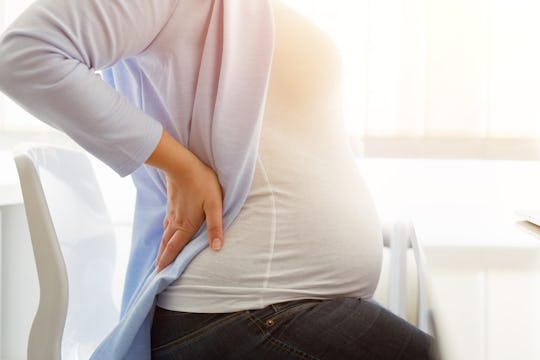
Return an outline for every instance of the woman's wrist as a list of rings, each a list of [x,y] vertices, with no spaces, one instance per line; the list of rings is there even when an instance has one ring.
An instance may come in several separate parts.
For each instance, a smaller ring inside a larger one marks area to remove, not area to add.
[[[165,173],[167,177],[171,177],[177,179],[188,176],[194,169],[200,161],[194,154],[182,145],[163,129],[161,138],[158,144],[150,156],[145,163],[161,170]]]

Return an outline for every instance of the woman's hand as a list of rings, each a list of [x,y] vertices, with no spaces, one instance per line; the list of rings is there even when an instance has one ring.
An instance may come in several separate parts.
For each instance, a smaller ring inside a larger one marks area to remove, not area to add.
[[[160,141],[158,145],[146,163],[163,170],[166,174],[168,203],[167,204],[167,214],[164,220],[164,230],[156,262],[158,272],[173,262],[181,251],[192,238],[206,219],[207,224],[209,245],[215,250],[219,250],[223,245],[222,210],[222,193],[218,178],[214,171],[202,162],[192,153],[164,131]]]
[[[216,251],[222,248],[222,192],[217,176],[212,169],[205,165],[197,159],[190,168],[190,173],[177,175],[173,173],[166,173],[168,204],[167,213],[164,223],[164,231],[157,259],[157,270],[160,271],[174,261],[177,256],[198,230],[206,218],[210,246]]]

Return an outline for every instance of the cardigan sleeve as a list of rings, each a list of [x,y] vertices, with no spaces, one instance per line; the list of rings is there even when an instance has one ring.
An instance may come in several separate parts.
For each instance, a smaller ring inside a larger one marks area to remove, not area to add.
[[[6,31],[0,39],[0,89],[35,116],[50,125],[63,131],[83,147],[106,163],[122,176],[129,174],[146,161],[156,146],[161,136],[162,127],[158,120],[151,118],[104,82],[94,71],[110,67],[122,59],[134,56],[143,52],[148,48],[172,15],[178,0],[39,0],[29,7]]]

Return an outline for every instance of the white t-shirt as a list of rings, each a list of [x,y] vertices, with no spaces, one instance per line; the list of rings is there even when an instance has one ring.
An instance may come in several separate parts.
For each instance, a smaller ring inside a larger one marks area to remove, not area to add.
[[[205,249],[189,265],[183,275],[158,296],[158,305],[169,310],[192,312],[228,312],[261,308],[273,303],[306,298],[322,299],[346,296],[368,298],[372,296],[378,282],[383,245],[379,223],[371,197],[356,164],[342,125],[341,60],[335,45],[321,29],[280,2],[274,1],[275,44],[267,98],[254,176],[247,199],[238,216],[226,231],[224,246],[220,252]]]

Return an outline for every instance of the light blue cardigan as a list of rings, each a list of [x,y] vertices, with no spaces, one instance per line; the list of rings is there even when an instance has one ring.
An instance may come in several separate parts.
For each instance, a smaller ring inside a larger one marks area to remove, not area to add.
[[[137,190],[132,249],[126,282],[121,322],[95,352],[92,359],[149,359],[151,322],[156,295],[178,277],[194,257],[207,246],[206,230],[202,227],[173,264],[156,275],[154,263],[163,230],[162,225],[166,209],[166,186],[162,174],[155,169],[142,165],[155,148],[164,128],[217,172],[224,191],[224,226],[228,227],[240,211],[249,190],[253,174],[273,52],[274,26],[270,0],[39,0],[28,8],[0,38],[0,88],[40,119],[65,132],[81,145],[123,175],[132,173]],[[108,85],[94,73],[101,69]]]

